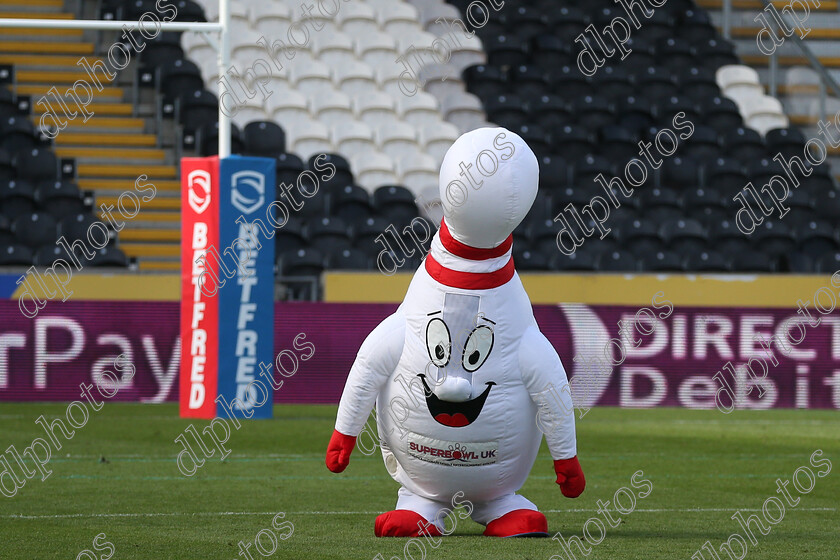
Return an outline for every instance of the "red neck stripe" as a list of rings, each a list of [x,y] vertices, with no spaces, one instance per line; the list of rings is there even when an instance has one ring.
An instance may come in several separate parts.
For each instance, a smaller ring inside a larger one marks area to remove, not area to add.
[[[455,288],[476,290],[493,289],[505,284],[513,277],[515,270],[513,258],[510,258],[505,266],[495,271],[486,273],[478,273],[458,271],[446,268],[436,261],[429,252],[425,260],[425,267],[430,276],[438,282],[444,285]]]
[[[445,220],[442,220],[439,234],[441,242],[446,250],[456,256],[466,259],[480,261],[500,257],[507,253],[512,246],[513,241],[512,234],[498,247],[487,249],[471,247],[456,240],[451,234],[446,224]]]

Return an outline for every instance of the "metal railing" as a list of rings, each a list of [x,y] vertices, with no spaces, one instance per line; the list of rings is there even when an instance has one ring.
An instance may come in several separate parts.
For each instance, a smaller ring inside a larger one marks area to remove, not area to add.
[[[784,40],[792,40],[820,79],[818,86],[820,119],[826,122],[827,115],[826,102],[829,88],[833,95],[840,99],[840,85],[822,64],[813,52],[796,33],[793,33]],[[768,81],[769,95],[777,97],[779,82],[779,73],[778,68],[779,64],[777,50],[769,55],[768,68]],[[722,33],[727,40],[731,40],[732,14],[732,0],[722,0]],[[777,27],[776,31],[782,31],[779,23],[773,18],[768,18]],[[772,0],[760,0],[765,7],[772,4]],[[785,17],[780,12],[779,17]]]

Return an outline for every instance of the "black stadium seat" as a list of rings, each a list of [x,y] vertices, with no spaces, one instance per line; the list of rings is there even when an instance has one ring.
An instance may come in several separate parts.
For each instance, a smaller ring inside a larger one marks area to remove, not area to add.
[[[253,121],[244,126],[244,154],[249,155],[273,158],[286,151],[286,138],[285,133],[279,125],[270,121]]]
[[[418,216],[418,210],[412,193],[404,187],[396,185],[387,185],[380,187],[373,192],[373,205],[374,209],[379,215],[384,217],[391,221],[396,226],[406,226],[414,217]]]
[[[0,148],[4,149],[14,156],[14,155],[37,148],[39,145],[38,135],[32,123],[26,116],[20,115],[8,117],[0,122]]]
[[[640,263],[642,271],[659,272],[679,272],[683,269],[681,256],[677,252],[665,250],[654,253],[646,253],[640,257]]]
[[[369,195],[365,189],[356,185],[348,184],[332,194],[330,203],[331,213],[343,219],[349,223],[358,223],[365,220],[372,215],[373,212]]]
[[[316,154],[310,157],[307,163],[307,168],[315,174],[319,181],[320,188],[324,188],[324,192],[332,192],[349,184],[353,184],[353,176],[351,171],[349,162],[341,155],[332,153],[325,153],[321,154]],[[334,171],[329,169],[330,164],[334,167]]]
[[[714,70],[694,65],[688,68],[678,70],[677,79],[682,95],[691,98],[698,102],[715,98],[721,95],[719,87],[717,84]]]
[[[708,241],[708,236],[702,224],[695,220],[684,218],[673,218],[662,223],[659,231],[661,236],[668,245],[670,249],[683,254],[690,252],[699,252],[705,249]]]
[[[57,227],[57,231],[58,237],[65,237],[69,244],[78,239],[86,240],[89,227],[94,223],[98,221],[90,213],[78,213],[78,214],[65,217],[58,222]]]
[[[32,252],[30,248],[24,245],[18,244],[13,244],[0,247],[0,266],[28,266],[32,265],[34,260]]]
[[[600,271],[610,272],[629,271],[638,271],[639,264],[635,256],[630,252],[622,250],[616,250],[614,251],[607,251],[599,255],[597,261],[597,269]]]
[[[175,109],[179,119],[180,124],[182,124],[186,135],[194,135],[200,127],[218,122],[219,109],[217,96],[212,93],[203,89],[197,89],[192,91],[182,93],[175,102]]]
[[[14,178],[15,174],[15,170],[12,161],[12,156],[7,150],[0,148],[0,182],[9,180]]]
[[[96,267],[127,267],[129,263],[127,258],[121,249],[111,246],[106,246],[99,249],[94,250],[94,255],[90,262],[91,266]]]
[[[383,217],[371,217],[355,225],[353,232],[354,246],[368,254],[375,257],[381,251],[385,248],[381,243],[376,243],[376,238],[382,235],[386,235],[385,230],[390,225],[390,221]]]
[[[0,181],[0,212],[11,220],[19,216],[33,212],[37,205],[34,194],[34,189],[31,183],[25,180],[9,180],[7,181]]]
[[[205,156],[216,155],[218,152],[218,146],[219,122],[211,122],[203,125],[197,129],[195,137],[195,144],[200,155]],[[238,154],[242,153],[243,147],[240,130],[235,124],[231,123],[231,154]]]
[[[756,130],[740,126],[721,134],[721,139],[724,150],[727,156],[741,161],[749,161],[759,159],[768,155],[766,146],[761,136]]]
[[[288,251],[295,251],[307,247],[307,242],[303,233],[304,227],[299,217],[291,216],[286,223],[282,227],[277,229],[275,235],[275,253],[278,255]]]
[[[335,270],[367,270],[371,269],[371,258],[364,252],[358,249],[349,248],[346,248],[335,251],[331,251],[327,254],[326,261],[326,267]]]
[[[187,93],[203,89],[204,83],[199,68],[192,62],[186,59],[177,59],[166,63],[158,68],[156,74],[156,87],[164,96],[164,103],[173,103],[179,97]]]
[[[72,259],[62,245],[59,245],[55,243],[49,243],[38,248],[34,255],[33,262],[36,266],[49,267],[58,259],[62,259],[66,262],[71,263]]]
[[[58,238],[56,221],[50,214],[42,212],[34,212],[17,217],[11,224],[11,229],[16,239],[17,243],[33,248],[55,242]]]
[[[346,249],[351,247],[351,239],[348,228],[345,222],[339,218],[335,217],[321,217],[320,219],[314,220],[309,220],[306,227],[306,236],[310,245],[326,254],[329,250],[342,249]]]
[[[79,190],[77,185],[71,182],[61,181],[46,181],[39,184],[34,193],[35,199],[38,203],[40,207],[48,212],[58,219],[71,215],[82,213],[86,211],[83,195]]]
[[[305,170],[305,166],[302,160],[297,155],[289,153],[281,153],[276,158],[275,163],[276,177],[278,185],[281,183],[289,185],[295,185],[299,175]]]
[[[58,179],[59,175],[58,161],[51,150],[39,148],[32,148],[31,150],[19,152],[12,161],[17,169],[17,174],[20,179],[24,179],[34,183],[45,181],[54,181]]]

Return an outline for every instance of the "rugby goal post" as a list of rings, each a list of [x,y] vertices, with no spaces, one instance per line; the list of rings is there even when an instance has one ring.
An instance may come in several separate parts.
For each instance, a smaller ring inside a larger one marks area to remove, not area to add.
[[[159,22],[161,32],[170,31],[192,31],[201,32],[217,53],[219,76],[223,75],[230,63],[230,40],[229,35],[230,19],[229,0],[219,0],[219,21],[210,23],[198,22]],[[0,18],[0,28],[59,29],[94,30],[121,31],[124,27],[137,28],[142,24],[138,21],[112,20],[67,20],[24,18]],[[220,102],[218,117],[219,121],[218,154],[220,158],[229,157],[231,147],[231,119],[223,110]],[[226,91],[226,81],[222,79],[219,83],[219,100]],[[217,34],[218,40],[214,40]]]

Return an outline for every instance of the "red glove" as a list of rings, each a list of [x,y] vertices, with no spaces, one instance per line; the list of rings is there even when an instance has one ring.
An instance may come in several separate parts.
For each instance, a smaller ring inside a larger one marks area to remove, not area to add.
[[[349,463],[350,455],[355,446],[356,437],[347,436],[335,430],[329,443],[326,456],[326,464],[329,470],[335,473],[339,473],[345,470]]]
[[[554,468],[557,475],[556,483],[560,485],[563,495],[570,498],[576,498],[585,490],[585,478],[577,457],[569,458],[571,459],[554,460]]]

